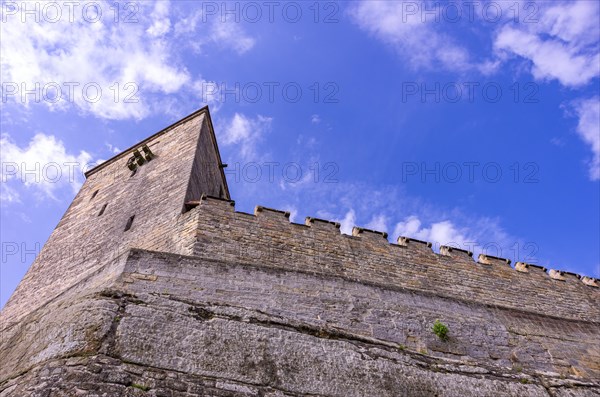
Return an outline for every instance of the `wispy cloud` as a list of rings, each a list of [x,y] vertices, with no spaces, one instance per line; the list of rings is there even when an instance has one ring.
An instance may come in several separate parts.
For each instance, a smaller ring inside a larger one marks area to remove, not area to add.
[[[209,43],[216,44],[222,48],[231,49],[240,54],[244,54],[253,48],[256,43],[256,39],[248,34],[243,28],[241,23],[236,22],[235,18],[223,18],[220,16],[211,16],[204,12],[202,8],[198,9],[192,9],[178,10],[177,15],[177,21],[174,26],[175,37],[180,38],[190,38],[190,34],[196,33],[193,39],[185,42],[185,46],[190,48],[197,53],[201,53],[204,47]]]
[[[113,154],[117,154],[121,152],[121,149],[109,143],[105,143],[105,145],[110,153]]]
[[[600,76],[600,3],[596,1],[516,2],[512,3],[481,2],[474,6],[474,18],[468,22],[473,30],[477,30],[485,40],[489,41],[490,52],[482,60],[475,60],[466,46],[467,40],[461,37],[454,32],[443,30],[444,25],[459,26],[449,22],[443,16],[444,4],[424,1],[410,2],[376,1],[365,0],[353,4],[349,9],[349,13],[358,26],[379,40],[393,47],[413,69],[431,71],[441,69],[459,74],[468,73],[492,74],[500,70],[510,70],[512,60],[516,62],[515,75],[525,68],[536,80],[545,82],[556,81],[566,88],[577,89],[584,87]],[[576,110],[580,118],[577,131],[581,137],[592,149],[594,156],[590,164],[590,176],[592,180],[598,180],[598,132],[600,125],[597,121],[597,98],[579,101]],[[486,5],[491,3],[501,10],[502,17],[493,23],[484,18]],[[516,8],[523,12],[515,18]]]
[[[226,122],[222,129],[223,133],[219,137],[220,142],[225,145],[230,145],[235,146],[238,156],[237,158],[246,161],[259,161],[257,149],[257,145],[262,139],[265,134],[270,130],[273,118],[258,115],[253,118],[240,113],[236,113],[230,120]]]
[[[171,22],[169,16],[170,1],[167,0],[163,1],[159,1],[155,2],[153,10],[150,15],[151,21],[151,26],[146,29],[146,31],[150,36],[155,37],[159,37],[164,35],[170,31],[171,26]]]
[[[366,228],[373,230],[385,232],[387,232],[387,224],[388,220],[386,216],[382,214],[376,214],[378,215],[373,215],[370,221],[366,224]]]
[[[0,204],[4,206],[12,204],[21,202],[20,196],[17,190],[5,182],[0,185]]]
[[[227,21],[223,22],[215,20],[212,24],[212,29],[210,36],[213,41],[217,43],[222,43],[232,48],[241,55],[253,48],[255,44],[255,39],[246,35],[237,23]]]
[[[82,170],[92,163],[92,156],[84,150],[77,154],[69,153],[62,142],[54,136],[38,133],[32,139],[25,147],[19,147],[8,134],[4,134],[0,137],[2,180],[3,187],[2,192],[3,202],[6,198],[6,203],[12,203],[20,201],[19,185],[30,190],[41,198],[57,199],[56,191],[69,185],[75,194],[83,182],[83,175]]]
[[[431,70],[441,68],[446,70],[462,72],[469,71],[477,71],[488,74],[495,70],[497,64],[491,61],[477,61],[473,59],[468,49],[455,38],[441,30],[442,24],[434,18],[423,18],[423,14],[419,12],[407,12],[407,4],[421,9],[425,3],[421,2],[405,2],[369,0],[353,3],[349,10],[350,16],[359,27],[378,39],[394,48],[406,63],[414,69],[426,68]],[[433,8],[429,4],[427,8]]]
[[[592,152],[592,158],[589,162],[589,176],[591,180],[600,180],[600,97],[596,96],[588,99],[573,102],[573,107],[579,119],[576,130],[581,139],[589,146]]]
[[[497,52],[505,52],[523,58],[531,63],[531,73],[537,80],[557,80],[563,85],[569,87],[578,87],[588,83],[594,78],[600,76],[600,57],[598,45],[600,34],[600,26],[597,22],[600,18],[600,7],[598,2],[592,1],[576,1],[572,2],[562,2],[542,3],[539,10],[538,23],[508,24],[500,29],[494,40],[494,46]]]
[[[340,223],[340,229],[342,233],[350,235],[352,234],[352,230],[355,225],[356,227],[356,214],[354,210],[350,208],[341,219],[334,219],[332,220]]]

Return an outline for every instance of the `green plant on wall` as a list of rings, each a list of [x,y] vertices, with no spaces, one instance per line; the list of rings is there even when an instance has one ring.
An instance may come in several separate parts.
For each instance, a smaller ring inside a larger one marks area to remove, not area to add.
[[[131,387],[147,392],[145,391],[149,391],[151,388],[147,386],[139,384],[133,383],[132,382]]]
[[[433,331],[440,339],[444,341],[448,339],[448,332],[449,330],[447,326],[438,320],[436,320],[433,326]]]

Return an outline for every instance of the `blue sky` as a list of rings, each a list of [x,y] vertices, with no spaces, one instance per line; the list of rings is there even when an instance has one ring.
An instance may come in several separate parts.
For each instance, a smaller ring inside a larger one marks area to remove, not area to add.
[[[353,224],[388,232],[393,243],[400,234],[434,242],[434,250],[445,244],[587,275],[600,277],[600,9],[597,1],[423,3],[410,1],[302,2],[74,2],[30,2],[26,11],[21,2],[1,2],[2,155],[0,305],[5,303],[84,181],[80,170],[108,158],[204,105],[209,104],[236,209],[251,212],[256,204],[289,210],[297,223],[310,215],[342,222],[342,231],[350,234]]]

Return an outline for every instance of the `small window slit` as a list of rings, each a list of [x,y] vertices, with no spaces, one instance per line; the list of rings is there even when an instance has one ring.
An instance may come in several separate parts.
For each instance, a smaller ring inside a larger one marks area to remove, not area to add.
[[[98,215],[99,216],[103,215],[108,204],[106,204],[108,203],[104,204],[100,211]]]
[[[129,218],[125,227],[124,231],[126,231],[130,230],[134,220],[135,216],[136,215],[134,215]]]

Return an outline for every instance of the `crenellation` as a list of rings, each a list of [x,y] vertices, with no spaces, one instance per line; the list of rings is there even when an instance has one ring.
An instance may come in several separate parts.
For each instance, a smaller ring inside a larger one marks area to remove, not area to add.
[[[596,279],[591,277],[578,275],[579,278],[585,285],[598,288],[599,286],[599,281]]]
[[[508,265],[508,267],[510,267],[511,261],[510,259],[502,258],[484,254],[479,254],[478,259],[478,263],[482,264],[491,265],[497,265],[504,266]]]
[[[317,228],[322,228],[325,230],[331,230],[331,228],[335,228],[335,231],[339,231],[341,224],[338,222],[331,221],[318,218],[310,217],[306,217],[305,220],[305,225]]]
[[[377,240],[380,240],[382,237],[387,243],[387,239],[388,235],[387,232],[384,232],[372,230],[365,228],[354,226],[352,230],[352,236],[358,237],[361,236],[366,236],[373,237]]]
[[[518,262],[515,267],[515,270],[522,272],[529,272],[530,268],[534,273],[547,280],[555,281],[562,281],[571,284],[575,284],[578,288],[581,284],[594,286],[594,278],[583,276],[579,274],[571,272],[554,269],[548,269],[542,266],[531,264],[527,264],[522,262]]]
[[[531,265],[527,263],[523,262],[517,262],[515,265],[515,270],[519,272],[525,273],[529,273],[529,268]]]
[[[203,194],[200,199],[200,203],[205,202],[208,204],[213,204],[217,206],[221,206],[223,209],[227,209],[230,212],[235,212],[235,201],[225,198]]]
[[[456,259],[460,259],[464,260],[466,259],[472,261],[473,252],[466,250],[450,246],[444,246],[443,244],[440,248],[440,255],[445,256],[449,256]]]
[[[566,281],[566,277],[564,276],[564,272],[560,271],[561,270],[550,269],[548,272],[549,277],[554,280],[562,281]]]
[[[258,205],[254,208],[254,213],[257,217],[259,215],[258,214],[264,211],[268,214],[269,213],[279,214],[283,215],[288,220],[290,216],[290,212],[288,211],[279,210],[271,208]]]
[[[403,236],[399,236],[397,240],[398,245],[408,246],[410,242],[416,243],[418,244],[422,244],[429,248],[433,247],[432,246],[432,243],[408,237]]]

